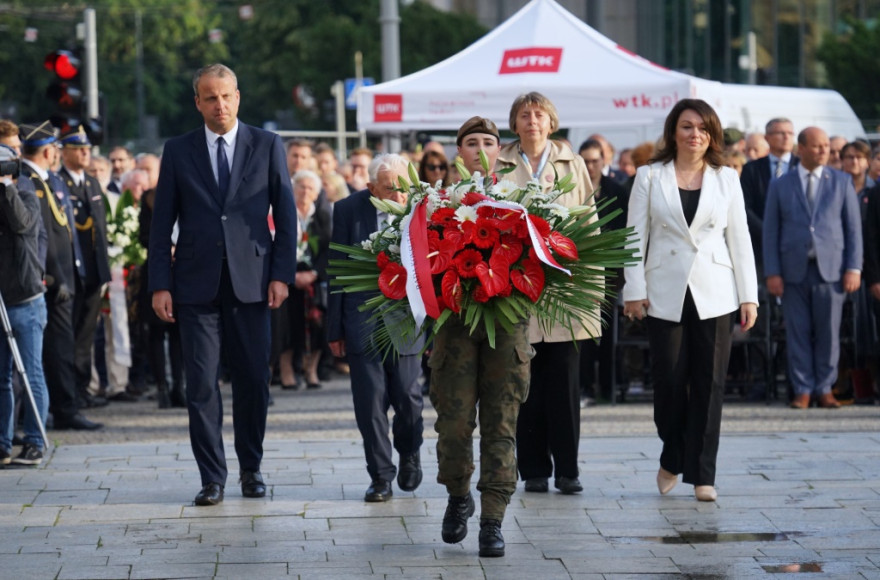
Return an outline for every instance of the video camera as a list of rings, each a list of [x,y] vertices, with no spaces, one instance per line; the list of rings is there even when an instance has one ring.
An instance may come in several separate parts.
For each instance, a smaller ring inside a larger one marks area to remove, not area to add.
[[[18,154],[10,147],[4,144],[0,144],[0,176],[4,176],[8,175],[15,179],[20,175],[22,163]]]

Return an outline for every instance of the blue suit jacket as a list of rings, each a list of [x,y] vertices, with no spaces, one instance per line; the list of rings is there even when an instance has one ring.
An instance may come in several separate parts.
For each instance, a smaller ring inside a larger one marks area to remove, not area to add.
[[[296,219],[290,180],[281,139],[276,134],[240,123],[226,197],[221,196],[212,169],[203,127],[168,141],[164,147],[154,206],[149,253],[149,291],[171,290],[176,304],[207,304],[217,296],[223,261],[225,255],[235,296],[243,303],[266,301],[269,280],[292,283],[295,277],[296,259]],[[171,233],[176,220],[179,226],[179,235],[173,259],[171,252]],[[271,206],[275,227],[275,239],[271,237],[267,217]]]
[[[859,202],[849,176],[839,171],[824,167],[817,187],[814,210],[811,215],[798,172],[792,171],[772,181],[769,186],[763,224],[764,252],[764,272],[766,276],[781,275],[785,282],[798,283],[804,280],[808,265],[808,252],[811,246],[815,248],[817,265],[822,278],[827,282],[837,282],[845,271],[851,269],[861,270],[863,261],[863,246]]]
[[[327,334],[328,341],[345,340],[347,353],[358,355],[369,351],[369,338],[375,326],[368,322],[373,312],[359,312],[358,307],[375,294],[366,292],[346,293],[335,291],[330,294],[328,313]],[[378,229],[377,210],[370,202],[370,190],[363,190],[335,203],[333,214],[332,241],[339,244],[358,245]],[[416,342],[398,348],[401,355],[419,354],[424,344],[423,334]],[[331,249],[329,259],[345,259],[345,254]]]

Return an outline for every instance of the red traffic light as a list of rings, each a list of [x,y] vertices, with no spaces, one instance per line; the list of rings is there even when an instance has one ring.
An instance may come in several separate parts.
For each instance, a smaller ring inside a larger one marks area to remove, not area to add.
[[[44,62],[44,67],[48,70],[53,72],[60,78],[64,80],[70,80],[76,78],[80,72],[81,61],[73,55],[70,51],[62,50],[58,50],[46,56]]]
[[[70,84],[65,82],[53,82],[47,89],[46,94],[47,98],[54,102],[61,111],[78,111],[83,101],[83,94],[79,87]]]

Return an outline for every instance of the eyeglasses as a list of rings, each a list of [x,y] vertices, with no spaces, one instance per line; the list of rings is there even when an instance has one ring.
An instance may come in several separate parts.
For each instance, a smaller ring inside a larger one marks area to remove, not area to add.
[[[426,170],[431,171],[437,171],[444,170],[444,172],[447,168],[445,165],[441,164],[426,164],[425,166]]]
[[[775,135],[794,136],[794,132],[792,131],[784,131],[778,130],[780,131],[772,131],[767,134],[772,136]]]

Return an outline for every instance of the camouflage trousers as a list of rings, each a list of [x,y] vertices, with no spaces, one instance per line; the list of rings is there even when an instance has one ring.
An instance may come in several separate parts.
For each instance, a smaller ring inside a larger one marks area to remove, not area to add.
[[[445,485],[450,495],[463,496],[469,492],[472,474],[475,470],[473,454],[473,432],[477,424],[477,412],[479,408],[480,442],[480,475],[477,488],[481,493],[481,518],[502,520],[518,479],[515,451],[516,426],[520,407],[528,395],[531,361],[535,351],[529,343],[527,321],[517,325],[511,334],[497,328],[495,349],[490,347],[484,327],[479,326],[472,335],[458,317],[453,316],[446,321],[434,339],[433,350],[428,363],[431,369],[430,399],[438,415],[435,425],[438,434],[437,451],[439,467],[438,482]]]

